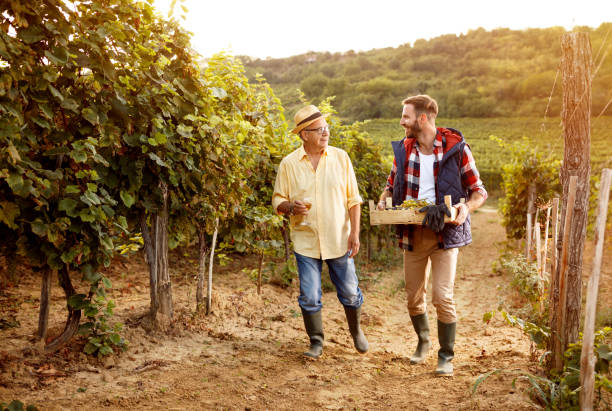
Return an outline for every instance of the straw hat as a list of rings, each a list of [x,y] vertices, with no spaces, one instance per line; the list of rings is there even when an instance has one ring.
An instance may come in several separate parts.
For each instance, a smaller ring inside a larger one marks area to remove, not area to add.
[[[331,114],[322,114],[316,106],[312,105],[307,105],[309,106],[304,107],[297,112],[294,117],[295,127],[291,132],[295,134],[299,134],[302,130],[312,123],[316,121],[321,118],[326,118]]]

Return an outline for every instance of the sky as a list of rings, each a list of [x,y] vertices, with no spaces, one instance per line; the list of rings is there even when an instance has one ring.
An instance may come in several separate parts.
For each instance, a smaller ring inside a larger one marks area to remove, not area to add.
[[[512,29],[541,28],[561,25],[569,30],[576,26],[598,27],[602,22],[612,22],[612,0],[415,0],[311,0],[305,1],[279,0],[184,0],[176,0],[175,17],[181,16],[180,3],[188,9],[185,20],[179,19],[184,27],[193,33],[192,44],[194,49],[206,58],[222,50],[235,55],[246,55],[259,58],[281,58],[313,51],[324,52],[366,51],[376,48],[395,47],[421,39],[428,39],[445,34],[461,34],[480,27],[489,30],[502,27]],[[172,0],[154,0],[155,7],[165,16],[168,12]]]

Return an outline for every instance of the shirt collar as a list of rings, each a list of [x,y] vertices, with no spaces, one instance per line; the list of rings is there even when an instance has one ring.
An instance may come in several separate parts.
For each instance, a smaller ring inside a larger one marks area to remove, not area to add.
[[[433,143],[434,148],[434,152],[441,147],[442,147],[442,136],[439,130],[436,130],[436,135],[434,139],[434,145]],[[415,140],[414,149],[420,152],[418,141]]]
[[[434,147],[442,147],[442,135],[438,129],[436,135],[434,142]]]
[[[303,159],[308,157],[303,144],[298,148],[298,154],[300,159]],[[324,151],[323,154],[325,156],[329,155],[328,154],[329,144]]]

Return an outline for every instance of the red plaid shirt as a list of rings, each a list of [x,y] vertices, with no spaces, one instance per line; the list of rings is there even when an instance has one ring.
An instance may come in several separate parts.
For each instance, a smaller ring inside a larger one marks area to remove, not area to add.
[[[406,191],[403,197],[407,200],[414,199],[418,199],[419,191],[419,183],[420,167],[418,142],[405,138],[404,145],[406,149],[406,159],[404,172],[406,184]],[[464,148],[464,152],[462,157],[461,172],[462,185],[467,189],[469,195],[476,190],[486,199],[488,195],[479,175],[472,152],[466,142]],[[443,128],[437,128],[437,133],[434,142],[433,152],[434,156],[434,177],[437,185],[437,180],[439,164],[443,157],[444,153],[444,148],[442,142],[443,135],[453,134],[453,131]],[[407,249],[411,248],[411,236],[412,226],[407,226],[409,229],[404,229],[399,241],[400,248]],[[392,193],[395,177],[397,173],[397,166],[395,158],[392,169],[387,180],[386,189]],[[439,243],[441,243],[441,234],[439,234]],[[412,145],[412,151],[408,152],[408,151]],[[452,147],[446,147],[447,150]]]

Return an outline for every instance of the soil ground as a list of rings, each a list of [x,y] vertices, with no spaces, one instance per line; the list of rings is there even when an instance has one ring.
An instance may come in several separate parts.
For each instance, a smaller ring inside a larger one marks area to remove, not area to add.
[[[194,314],[196,259],[173,254],[173,286],[175,321],[169,333],[149,331],[142,319],[149,306],[148,272],[140,254],[114,262],[106,274],[114,283],[112,295],[117,304],[113,320],[124,323],[124,335],[130,344],[126,352],[99,360],[82,354],[83,341],[77,340],[53,355],[39,355],[32,336],[36,331],[40,281],[35,274],[24,272],[18,287],[0,288],[0,318],[5,326],[0,328],[0,403],[16,399],[44,410],[87,409],[393,409],[437,410],[454,409],[501,409],[524,410],[541,408],[529,397],[525,383],[511,384],[516,374],[503,373],[490,377],[472,394],[473,385],[479,375],[495,369],[537,373],[537,354],[521,330],[506,325],[498,314],[489,324],[483,324],[483,314],[496,308],[501,300],[519,304],[505,277],[492,272],[492,264],[506,238],[495,209],[485,207],[473,215],[474,243],[460,251],[455,291],[458,319],[454,378],[434,377],[437,346],[436,316],[428,293],[428,307],[434,347],[423,365],[410,365],[409,358],[417,343],[405,304],[402,268],[398,265],[379,271],[361,264],[361,285],[365,298],[362,322],[371,350],[362,356],[354,350],[342,308],[333,291],[324,293],[324,324],[326,340],[323,356],[314,362],[301,356],[308,344],[297,302],[298,284],[284,288],[265,283],[260,296],[242,268],[255,268],[256,260],[249,258],[236,258],[215,272],[212,315]],[[65,302],[60,288],[53,286],[50,333],[60,333],[65,319]],[[608,311],[612,297],[612,258],[607,248],[599,297]],[[590,274],[591,248],[585,252],[585,275]]]

